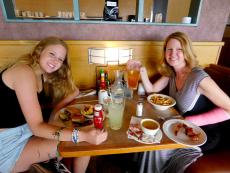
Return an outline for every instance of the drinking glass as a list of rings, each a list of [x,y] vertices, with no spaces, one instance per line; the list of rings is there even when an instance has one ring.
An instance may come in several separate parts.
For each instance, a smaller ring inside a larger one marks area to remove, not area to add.
[[[108,112],[109,124],[111,129],[116,130],[120,129],[122,126],[123,118],[123,114],[125,105],[124,90],[123,85],[121,81],[117,81],[112,85],[111,90],[111,102],[109,102],[108,107]]]
[[[138,67],[129,67],[127,70],[127,74],[128,86],[130,89],[135,90],[137,89],[139,79],[140,75],[140,71]]]
[[[120,100],[119,102],[113,101],[108,104],[108,111],[109,125],[111,129],[115,130],[119,130],[122,126],[123,120],[123,116],[125,105],[125,104],[124,100]]]

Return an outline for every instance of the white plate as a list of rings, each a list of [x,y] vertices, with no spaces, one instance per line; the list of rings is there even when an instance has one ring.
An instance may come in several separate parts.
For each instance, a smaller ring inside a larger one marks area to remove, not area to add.
[[[166,135],[172,140],[178,143],[185,145],[194,147],[195,146],[200,146],[204,144],[207,140],[207,137],[204,131],[199,127],[192,123],[188,121],[177,119],[171,119],[164,122],[163,126],[163,130]],[[175,135],[174,131],[177,124],[180,124],[178,123],[183,123],[187,125],[189,127],[193,128],[194,132],[196,133],[200,133],[199,138],[199,140],[195,141],[191,140],[183,131],[184,130],[179,130],[177,135]]]
[[[62,121],[59,117],[60,113],[63,113],[66,108],[66,107],[61,109],[55,114],[53,123],[52,124],[60,126],[73,127],[74,125],[71,120],[66,121]],[[85,105],[86,106],[89,104],[73,104],[75,105],[66,106],[69,107],[74,107],[80,110],[83,110]],[[87,126],[87,122],[86,121],[92,120],[93,116],[93,114],[91,115],[83,115],[86,117],[85,121],[85,125],[84,123],[81,125],[86,126]],[[91,125],[90,123],[89,125]]]

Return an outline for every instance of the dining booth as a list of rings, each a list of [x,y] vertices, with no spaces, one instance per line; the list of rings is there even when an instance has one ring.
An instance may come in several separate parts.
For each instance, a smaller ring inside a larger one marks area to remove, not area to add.
[[[71,66],[74,80],[77,86],[82,90],[91,89],[96,87],[96,76],[95,72],[97,68],[97,64],[89,64],[88,59],[88,49],[94,47],[98,48],[107,47],[118,47],[133,48],[133,59],[137,59],[141,61],[143,65],[147,67],[149,78],[153,77],[157,75],[157,69],[156,64],[160,62],[162,54],[163,42],[161,41],[80,41],[66,40],[69,47],[69,56],[71,60]],[[230,69],[219,67],[217,64],[223,42],[193,42],[194,49],[200,63],[211,76],[228,95],[229,93],[229,87],[225,87],[230,85]],[[0,41],[0,67],[1,67],[10,62],[12,62],[22,55],[23,55],[31,51],[38,41],[22,40],[7,40],[3,41]],[[197,163],[195,163],[189,168],[187,173],[199,173],[199,171],[203,173],[204,166],[209,167],[216,165],[217,169],[208,170],[209,173],[214,172],[214,170],[219,170],[224,169],[227,173],[230,169],[227,163],[229,163],[229,149],[226,147],[219,151],[219,150],[215,153],[211,153],[200,158]],[[114,151],[118,153],[135,152],[131,147],[127,150],[111,150],[104,154],[112,154]],[[184,147],[185,146],[172,143],[172,145],[164,145],[169,148]],[[147,145],[146,150],[151,150],[156,146],[150,146]],[[144,151],[140,145],[137,151]],[[66,154],[65,157],[70,157],[67,150]],[[166,143],[172,140],[165,138]],[[163,149],[158,146],[154,149]],[[99,154],[95,152],[95,155],[100,155],[100,152]],[[84,155],[84,151],[80,154]],[[101,155],[103,155],[102,151]]]

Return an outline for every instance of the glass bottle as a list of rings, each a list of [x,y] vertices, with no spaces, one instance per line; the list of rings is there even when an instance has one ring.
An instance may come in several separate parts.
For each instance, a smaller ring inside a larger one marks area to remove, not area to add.
[[[100,74],[101,79],[100,80],[100,88],[101,90],[105,90],[106,88],[105,75],[105,73],[103,69],[101,69]]]
[[[123,72],[119,70],[116,70],[115,73],[115,80],[112,86],[111,87],[111,91],[113,103],[114,102],[116,103],[123,102],[124,96],[124,90],[123,79],[122,81],[123,77]]]

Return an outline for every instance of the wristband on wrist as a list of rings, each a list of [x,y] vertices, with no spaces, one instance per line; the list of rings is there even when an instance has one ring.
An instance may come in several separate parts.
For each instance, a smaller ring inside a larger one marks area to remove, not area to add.
[[[72,136],[72,142],[74,143],[78,143],[79,141],[79,129],[73,129]]]

